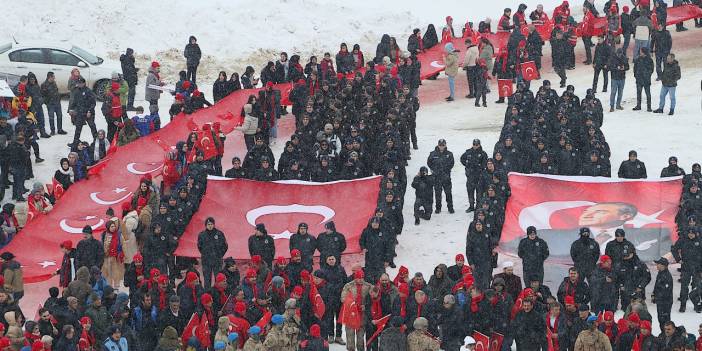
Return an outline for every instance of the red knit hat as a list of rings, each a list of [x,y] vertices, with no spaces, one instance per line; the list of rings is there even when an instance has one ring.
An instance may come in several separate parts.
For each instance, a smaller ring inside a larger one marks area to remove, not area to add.
[[[344,78],[344,74],[340,72],[339,72],[336,74],[336,78],[339,80],[343,79]]]
[[[270,81],[268,82],[267,82],[265,86],[266,88],[273,87],[273,83]]]
[[[120,84],[117,82],[112,82],[111,87],[112,90],[115,91],[120,89]]]
[[[184,100],[184,96],[180,93],[177,93],[175,96],[175,100],[180,101]]]
[[[402,276],[402,275],[406,275],[405,276],[409,274],[409,272],[408,268],[404,266],[400,266],[398,274]]]
[[[168,277],[165,275],[160,275],[157,280],[158,283],[160,284],[167,283],[168,281]]]
[[[215,283],[219,283],[227,281],[226,280],[226,276],[222,273],[218,273],[215,278]]]
[[[641,321],[639,314],[635,312],[632,312],[627,318],[628,321],[635,324],[639,324]]]
[[[363,279],[365,276],[364,271],[361,269],[360,269],[355,272],[354,273],[354,279]]]
[[[299,297],[303,295],[304,291],[304,289],[300,286],[298,285],[293,288],[291,296],[292,295],[299,296]]]
[[[80,324],[83,326],[88,324],[92,324],[92,321],[90,317],[85,316],[80,319]]]
[[[573,296],[572,295],[568,295],[567,297],[566,295],[564,301],[566,305],[575,305],[575,301]]]
[[[251,261],[252,263],[257,265],[261,263],[262,259],[260,255],[255,255],[251,257]]]
[[[283,256],[279,256],[278,258],[277,256],[276,263],[279,265],[284,265],[286,264],[286,260]]]
[[[240,301],[235,304],[235,306],[234,311],[239,314],[242,315],[244,314],[247,308],[246,304],[243,302]]]
[[[67,241],[63,241],[60,245],[60,247],[67,250],[71,250],[73,248],[73,244],[71,240],[65,240]]]
[[[156,68],[160,67],[160,63],[156,61],[152,61],[151,66],[152,68]]]
[[[300,278],[302,282],[308,282],[310,278],[310,273],[306,270],[302,270],[300,274]]]
[[[182,88],[185,89],[189,89],[191,86],[191,82],[187,80],[182,83]]]
[[[606,321],[613,321],[614,317],[614,313],[611,311],[605,311],[603,315],[603,319]]]
[[[465,261],[465,259],[464,255],[459,253],[455,256],[455,260],[456,262],[461,261]]]
[[[310,336],[314,338],[320,338],[321,334],[321,329],[319,325],[318,324],[314,324],[310,327],[309,332]]]
[[[601,263],[607,262],[611,262],[611,260],[610,256],[606,255],[601,255],[599,259]]]
[[[290,251],[292,257],[296,257],[301,256],[301,251],[297,249],[294,249]]]
[[[157,268],[153,268],[149,271],[150,277],[152,277],[152,278],[160,275],[160,270]]]
[[[213,300],[212,296],[208,293],[203,293],[205,294],[201,295],[201,304],[204,305],[212,304]]]
[[[197,89],[193,91],[192,95],[195,97],[199,97],[201,94],[201,92]]]
[[[133,257],[133,261],[136,262],[143,262],[143,258],[142,253],[141,255],[138,251]]]
[[[255,278],[257,277],[257,273],[256,270],[252,269],[247,269],[245,277],[248,278]]]
[[[190,283],[195,282],[198,280],[198,277],[196,273],[194,272],[188,272],[186,275],[186,282]]]

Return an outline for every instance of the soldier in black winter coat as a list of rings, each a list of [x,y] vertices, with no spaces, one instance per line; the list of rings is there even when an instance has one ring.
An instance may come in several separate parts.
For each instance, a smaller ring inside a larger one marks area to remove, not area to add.
[[[666,258],[662,257],[655,261],[658,272],[655,283],[652,296],[652,300],[656,305],[658,320],[662,331],[666,322],[670,321],[672,305],[673,303],[673,279],[668,267],[669,262]]]
[[[485,289],[489,288],[492,275],[492,264],[493,258],[496,254],[495,249],[497,243],[494,236],[484,228],[484,223],[480,221],[475,221],[473,225],[469,229],[466,240],[466,260],[473,268],[473,275],[475,279],[475,284],[479,287]]]
[[[104,250],[101,242],[93,237],[91,226],[86,225],[82,231],[84,238],[78,242],[75,252],[75,268],[77,271],[80,267],[84,267],[90,268],[94,266],[98,267],[102,267],[104,256]]]
[[[590,282],[590,278],[600,255],[600,246],[594,239],[590,237],[590,232],[589,228],[580,228],[580,237],[571,244],[570,254],[575,267],[584,279]]]
[[[325,313],[322,319],[322,329],[327,332],[329,337],[341,338],[341,333],[342,329],[339,314],[341,306],[340,298],[342,289],[347,282],[347,276],[344,268],[334,256],[327,256],[320,270],[325,280],[324,288],[320,291],[325,303]]]
[[[370,281],[376,281],[379,276],[386,271],[385,269],[393,259],[392,254],[392,247],[393,243],[389,242],[389,236],[387,232],[381,228],[381,219],[377,217],[373,217],[370,221],[369,225],[363,230],[359,243],[361,249],[365,256],[365,268],[366,279]]]
[[[589,155],[589,160],[582,165],[581,175],[587,176],[600,177],[611,177],[611,172],[609,162],[600,158],[600,154],[598,150],[592,150]]]
[[[518,250],[518,256],[523,260],[523,278],[526,286],[530,284],[529,277],[538,277],[539,281],[543,283],[544,271],[544,263],[549,255],[549,251],[547,243],[542,239],[537,237],[536,227],[530,226],[527,229],[527,237],[522,239],[519,243]]]
[[[661,177],[662,178],[668,177],[685,176],[685,172],[682,168],[678,166],[678,161],[676,156],[671,156],[668,160],[668,166],[662,169],[660,178]]]
[[[272,267],[272,263],[275,256],[275,248],[274,239],[268,234],[264,224],[258,223],[256,226],[254,234],[248,238],[248,248],[250,256],[258,255],[262,257],[263,261],[270,267]]]
[[[568,54],[571,49],[570,45],[564,36],[563,32],[557,29],[555,31],[555,38],[551,39],[552,61],[552,65],[554,70],[558,75],[560,79],[560,87],[565,89],[567,76],[565,71],[568,66],[569,58]]]
[[[426,220],[430,220],[432,211],[433,204],[434,176],[428,174],[428,168],[423,166],[420,169],[419,174],[415,176],[411,184],[415,191],[414,213],[415,225],[420,225],[420,218]]]
[[[325,231],[317,235],[316,241],[321,261],[320,265],[324,266],[326,258],[329,256],[333,256],[336,258],[336,262],[341,262],[341,256],[346,249],[347,245],[345,235],[341,233],[337,232],[334,221],[325,222]]]
[[[533,302],[526,298],[522,303],[522,309],[517,314],[510,329],[511,335],[516,342],[518,351],[536,351],[541,350],[542,345],[546,343],[545,337],[546,333],[544,320],[541,314],[534,310]]]
[[[144,263],[147,270],[151,270],[153,268],[157,268],[162,272],[166,272],[169,258],[177,247],[178,242],[176,237],[174,237],[172,233],[166,233],[162,231],[162,224],[159,222],[153,222],[151,229],[152,235],[148,236],[145,240],[143,248]]]
[[[221,269],[223,264],[223,258],[228,249],[228,244],[225,236],[223,232],[215,228],[215,221],[213,217],[208,217],[205,222],[205,230],[199,233],[197,244],[201,257],[201,263],[203,268],[204,288],[210,289],[212,277],[218,273]]]
[[[488,158],[487,153],[483,150],[479,139],[474,139],[472,143],[472,147],[466,150],[463,154],[460,159],[461,164],[465,167],[466,181],[466,188],[468,193],[469,203],[469,208],[465,211],[468,213],[475,210],[476,195],[476,191],[478,188],[480,177],[483,170],[486,166],[486,162]],[[477,193],[478,197],[481,193]]]
[[[629,153],[629,159],[622,162],[619,169],[618,174],[618,178],[631,179],[643,179],[647,178],[647,175],[645,165],[643,162],[637,159],[637,152],[632,149]]]
[[[529,33],[526,40],[526,49],[528,56],[529,60],[533,60],[538,70],[541,70],[541,59],[543,55],[542,50],[543,45],[545,44],[541,36],[533,25],[529,27]]]
[[[692,283],[693,288],[698,285],[702,271],[702,240],[699,236],[696,228],[689,228],[686,234],[679,237],[677,241],[670,250],[676,261],[681,263],[681,280],[680,301],[680,312],[685,312],[690,283]]]
[[[309,271],[312,271],[313,259],[314,254],[317,249],[317,239],[308,233],[308,225],[305,223],[300,223],[298,226],[297,232],[290,237],[289,244],[289,250],[291,251],[297,248],[301,253],[303,267]]]
[[[637,104],[633,109],[634,111],[641,110],[641,104],[642,90],[646,93],[647,111],[652,113],[651,104],[651,95],[650,93],[651,79],[654,69],[653,61],[649,53],[648,48],[642,47],[637,57],[633,60],[634,66],[634,76],[636,81],[637,95]]]
[[[442,205],[442,190],[446,195],[446,201],[449,213],[454,213],[454,209],[452,195],[451,171],[454,165],[453,153],[447,150],[445,139],[440,139],[434,151],[431,152],[427,160],[427,164],[434,176],[434,186],[436,202],[436,209],[435,213],[440,213]]]

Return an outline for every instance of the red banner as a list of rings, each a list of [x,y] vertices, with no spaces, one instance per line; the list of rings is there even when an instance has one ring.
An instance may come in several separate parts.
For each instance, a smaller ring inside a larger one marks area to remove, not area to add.
[[[551,258],[557,261],[570,262],[570,246],[578,237],[579,227],[589,227],[592,233],[591,237],[599,242],[603,253],[607,242],[614,240],[615,231],[620,228],[626,232],[626,237],[636,248],[638,256],[643,260],[653,260],[669,252],[671,244],[676,240],[675,217],[677,213],[682,189],[680,177],[648,180],[629,180],[594,177],[573,177],[510,173],[509,182],[512,194],[507,204],[500,246],[508,252],[515,252],[519,242],[524,236],[528,226],[533,226],[537,229],[539,237],[548,242]]]
[[[505,337],[501,334],[493,331],[490,337],[490,347],[489,351],[501,351],[504,338]]]
[[[328,183],[316,183],[293,181],[267,182],[209,177],[207,191],[201,203],[199,211],[194,215],[179,243],[176,254],[181,256],[200,257],[197,247],[197,236],[204,228],[204,222],[207,217],[215,218],[217,227],[224,232],[229,244],[229,250],[225,255],[240,259],[250,258],[247,246],[248,237],[253,234],[256,223],[263,223],[275,242],[277,256],[289,257],[288,239],[297,229],[299,223],[304,222],[308,224],[310,234],[315,235],[324,231],[324,224],[329,221],[334,221],[338,231],[345,234],[348,245],[346,253],[360,253],[358,242],[361,233],[375,209],[379,188],[380,177],[372,177],[350,181],[340,181]]]
[[[538,70],[534,61],[528,61],[520,64],[521,73],[524,80],[529,81],[533,80],[538,79],[539,75],[539,74]]]

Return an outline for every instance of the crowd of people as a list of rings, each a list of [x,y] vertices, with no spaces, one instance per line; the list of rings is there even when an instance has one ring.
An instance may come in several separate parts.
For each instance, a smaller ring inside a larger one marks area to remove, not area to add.
[[[421,271],[412,275],[404,265],[392,280],[386,269],[395,268],[395,249],[404,226],[403,205],[408,183],[415,189],[414,217],[416,226],[442,210],[444,199],[449,213],[454,213],[451,172],[456,162],[444,139],[440,139],[410,184],[406,168],[414,150],[418,149],[416,130],[420,65],[417,54],[455,37],[450,16],[439,40],[432,24],[424,34],[415,28],[404,51],[393,37],[384,34],[373,58],[366,61],[358,43],[350,52],[344,42],[334,58],[327,52],[319,62],[314,55],[303,68],[299,56],[282,52],[276,62],[268,62],[257,79],[250,65],[242,75],[220,72],[211,92],[215,103],[235,91],[264,86],[257,94],[251,94],[241,111],[247,154],[233,159],[230,170],[221,166],[225,136],[214,123],[191,133],[166,155],[166,163],[177,171],[158,182],[146,175],[119,213],[108,209],[109,220],[97,240],[90,225],[83,228],[83,240],[62,242],[63,261],[56,273],[59,283],[31,321],[18,306],[25,293],[20,253],[3,252],[0,297],[0,350],[299,350],[325,350],[334,342],[350,350],[470,350],[476,347],[475,333],[502,337],[502,351],[516,343],[517,350],[701,350],[702,341],[671,320],[674,281],[668,267],[671,259],[681,263],[680,313],[685,311],[689,299],[698,314],[702,311],[702,248],[697,218],[702,215],[701,170],[697,163],[688,175],[672,156],[660,177],[684,176],[681,206],[677,219],[679,238],[671,247],[671,257],[655,260],[657,274],[650,297],[656,307],[661,336],[653,336],[646,290],[651,284],[651,272],[621,228],[605,246],[584,226],[569,250],[573,264],[553,295],[544,282],[544,265],[550,254],[548,245],[531,226],[517,245],[524,277],[516,276],[513,262],[505,261],[494,276],[506,202],[509,197],[508,172],[611,177],[610,149],[601,130],[604,108],[596,96],[599,72],[612,78],[610,112],[620,108],[630,37],[634,36],[634,70],[639,96],[635,110],[641,109],[641,90],[647,92],[649,112],[651,78],[656,66],[663,85],[658,113],[663,111],[665,94],[671,94],[671,115],[680,68],[670,51],[672,40],[664,25],[665,2],[636,1],[633,12],[611,0],[603,6],[610,25],[590,56],[591,37],[582,32],[588,63],[595,68],[594,84],[582,101],[566,83],[565,71],[574,67],[574,23],[566,2],[555,10],[551,42],[554,67],[565,91],[559,96],[546,79],[534,94],[518,66],[532,59],[540,69],[543,41],[534,26],[549,20],[541,6],[531,13],[528,26],[523,4],[514,15],[506,9],[497,30],[512,32],[507,48],[496,53],[488,39],[468,40],[464,65],[469,85],[468,97],[485,107],[490,75],[518,82],[514,94],[496,102],[507,103],[503,127],[490,159],[477,138],[459,159],[465,170],[469,212],[476,211],[467,231],[465,253],[456,254],[455,262],[438,264],[427,281]],[[314,236],[302,222],[290,239],[288,260],[276,248],[263,223],[257,224],[247,243],[250,257],[244,265],[225,255],[230,244],[214,218],[207,218],[197,240],[201,260],[173,256],[177,245],[206,192],[208,174],[267,181],[292,179],[320,182],[382,175],[377,207],[359,239],[365,262],[346,271],[340,261],[348,243],[332,221],[325,224],[325,231]],[[88,176],[88,168],[106,156],[109,150],[160,129],[158,102],[164,85],[158,62],[151,62],[144,91],[150,114],[134,104],[137,75],[133,49],[121,56],[122,74],[114,73],[100,107],[109,130],[97,130],[94,122],[97,99],[77,70],[72,73],[68,112],[76,129],[69,156],[62,159],[54,177],[64,190]],[[4,136],[3,185],[12,173],[14,201],[24,201],[24,180],[33,178],[30,148],[40,163],[38,139],[62,133],[60,100],[51,72],[40,88],[31,72],[15,88],[17,95],[8,109],[15,127],[0,117],[0,138]],[[186,70],[180,72],[169,117],[211,106],[195,82],[202,53],[195,37],[190,37],[184,52]],[[277,136],[277,119],[288,113],[274,84],[293,82],[289,100],[297,127],[278,159],[269,146]],[[58,195],[35,183],[27,201],[31,213],[51,211]],[[620,178],[646,179],[646,166],[632,150],[617,172]],[[446,44],[444,61],[453,101],[459,60],[452,45]],[[6,242],[20,230],[11,202],[0,213]],[[585,18],[600,16],[592,0],[585,0]],[[88,124],[94,142],[80,141],[82,127]],[[210,135],[217,149],[208,151],[198,140]],[[42,104],[47,104],[51,132],[45,130]],[[490,32],[490,20],[480,22],[478,33]],[[469,38],[473,25],[467,24],[462,33]],[[619,322],[613,319],[617,310],[625,311]],[[656,13],[658,23],[652,23],[649,14]],[[202,321],[194,332],[192,320]]]

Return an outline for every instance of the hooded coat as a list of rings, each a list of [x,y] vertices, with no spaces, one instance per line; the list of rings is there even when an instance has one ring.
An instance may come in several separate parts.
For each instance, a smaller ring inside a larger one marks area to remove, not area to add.
[[[434,274],[430,278],[428,283],[429,293],[430,297],[435,300],[441,300],[445,295],[451,294],[451,290],[454,284],[454,283],[449,277],[447,273],[447,266],[444,264],[440,264],[434,268]],[[443,273],[441,278],[437,278],[437,274],[440,270]]]
[[[65,297],[72,296],[77,298],[79,304],[84,305],[88,296],[92,292],[92,288],[90,284],[90,273],[88,267],[83,266],[79,268],[76,272],[76,279],[69,283],[68,288],[63,292]]]

